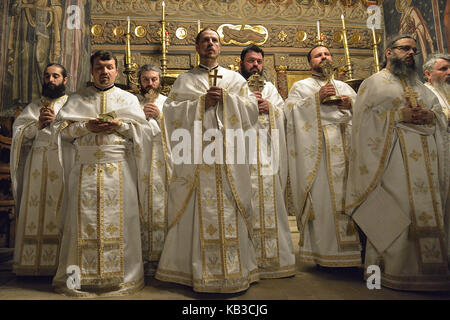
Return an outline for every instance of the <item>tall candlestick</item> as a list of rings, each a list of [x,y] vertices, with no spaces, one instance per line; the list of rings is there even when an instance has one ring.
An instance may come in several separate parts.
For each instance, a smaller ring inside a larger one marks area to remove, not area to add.
[[[352,79],[353,77],[349,51],[347,38],[345,22],[344,16],[345,15],[341,14],[341,18],[343,30],[343,41],[345,57],[346,60],[347,74],[348,79]]]
[[[317,21],[317,44],[321,44],[321,40],[320,29],[320,21]]]
[[[130,36],[131,38],[130,31],[130,18],[128,15],[127,20],[127,32],[125,36],[126,36],[126,46],[125,59],[125,63],[129,65],[131,64],[131,53]]]
[[[200,33],[201,29],[201,25],[200,20],[199,18],[197,21],[197,34]],[[196,66],[198,66],[200,62],[200,58],[198,53],[196,53]]]
[[[379,59],[378,55],[377,42],[375,30],[374,26],[371,27],[371,28],[373,40],[373,52],[375,64],[375,72],[379,72]]]
[[[166,55],[167,51],[166,46],[166,28],[165,23],[166,25],[165,16],[165,3],[166,2],[162,1],[162,19],[161,23],[162,27],[161,31],[162,49],[161,68],[162,77],[166,75],[167,65],[167,60]]]

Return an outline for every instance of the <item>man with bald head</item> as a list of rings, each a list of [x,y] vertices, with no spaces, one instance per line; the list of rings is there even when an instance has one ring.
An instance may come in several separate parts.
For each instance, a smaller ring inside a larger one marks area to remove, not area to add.
[[[197,34],[196,49],[200,58],[199,66],[179,76],[175,82],[164,105],[164,114],[167,138],[170,142],[173,162],[173,175],[169,185],[168,197],[168,231],[156,275],[156,279],[179,283],[192,286],[194,291],[231,293],[246,290],[251,283],[259,279],[255,254],[252,221],[253,211],[251,197],[250,166],[248,162],[236,163],[234,155],[247,151],[245,147],[236,148],[236,139],[232,136],[229,141],[226,133],[237,133],[237,143],[245,146],[245,140],[239,133],[245,132],[254,126],[258,118],[258,105],[255,97],[249,90],[246,80],[239,74],[219,66],[220,44],[219,36],[215,30],[207,28]],[[226,156],[232,155],[232,159]]]
[[[367,236],[365,266],[376,265],[381,269],[381,285],[400,290],[426,290],[430,291],[450,289],[450,277],[447,254],[446,231],[444,227],[444,219],[448,188],[448,176],[447,165],[449,148],[446,141],[447,119],[437,98],[419,79],[416,70],[415,57],[418,53],[416,40],[408,35],[398,35],[388,42],[385,52],[384,69],[364,80],[359,89],[354,109],[352,137],[352,152],[350,160],[346,199],[346,213],[352,217]]]
[[[351,219],[344,215],[345,184],[348,164],[348,147],[350,143],[352,108],[356,94],[350,86],[339,80],[329,79],[330,70],[325,69],[325,65],[334,62],[328,47],[317,45],[310,50],[307,56],[313,77],[295,82],[285,103],[286,125],[289,171],[293,200],[300,235],[299,252],[300,261],[316,263],[320,267],[346,267],[359,266],[361,263],[359,235]]]

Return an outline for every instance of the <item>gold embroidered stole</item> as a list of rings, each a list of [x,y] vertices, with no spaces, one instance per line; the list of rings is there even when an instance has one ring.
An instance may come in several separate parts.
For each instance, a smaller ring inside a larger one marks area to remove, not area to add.
[[[118,285],[124,281],[124,234],[123,223],[124,219],[123,204],[123,180],[122,163],[116,160],[124,155],[110,153],[107,151],[114,151],[113,140],[116,135],[99,135],[89,134],[78,139],[81,148],[77,157],[81,163],[78,184],[78,264],[81,270],[81,285]],[[107,92],[100,92],[100,113],[107,113]],[[86,152],[82,152],[83,147],[97,149],[97,153],[102,152],[96,155],[97,161],[92,161],[94,156],[87,157]],[[83,163],[84,156],[89,161]]]
[[[359,237],[354,224],[350,217],[344,214],[345,202],[345,190],[348,168],[347,149],[347,145],[351,132],[351,127],[347,124],[329,124],[322,127],[325,142],[326,154],[326,166],[328,170],[328,179],[336,230],[336,234],[339,246],[346,246],[350,245],[359,246]]]
[[[447,250],[443,225],[443,219],[442,204],[439,189],[439,184],[438,159],[436,147],[433,136],[424,136],[401,128],[397,128],[398,133],[403,156],[403,160],[406,173],[410,210],[411,223],[409,231],[409,238],[415,243],[419,266],[421,273],[426,274],[448,274],[447,259]]]
[[[241,261],[238,214],[242,215],[251,239],[253,240],[251,218],[247,214],[243,207],[235,186],[230,165],[214,163],[210,165],[206,164],[197,165],[195,176],[197,195],[197,204],[199,217],[200,239],[202,266],[202,277],[209,285],[222,284],[225,278],[229,285],[233,286],[241,283],[244,276]],[[228,127],[233,127],[237,114],[227,115],[226,89],[223,89],[223,116],[224,128],[222,135]],[[201,110],[200,117],[202,121],[202,133],[203,138],[205,102],[203,96],[200,103]],[[227,143],[225,134],[224,139],[218,148],[225,148],[225,154]],[[204,142],[202,138],[202,151]]]
[[[314,95],[315,107],[314,112],[307,112],[312,115],[312,118],[309,122],[305,122],[304,125],[290,133],[299,136],[303,141],[307,141],[311,134],[315,140],[311,145],[306,147],[304,153],[298,156],[304,157],[309,161],[308,165],[312,166],[312,170],[308,174],[304,173],[306,182],[305,189],[301,190],[304,195],[297,204],[301,211],[297,215],[297,224],[299,231],[299,244],[303,246],[304,240],[304,231],[309,220],[314,220],[315,217],[310,192],[312,185],[315,180],[322,157],[322,152],[323,148],[322,143],[322,126],[320,110],[320,100],[318,92]],[[297,151],[293,155],[291,150],[289,156],[296,158],[297,156]],[[315,130],[310,133],[308,132],[311,130]],[[290,130],[288,126],[287,130]]]
[[[152,158],[148,180],[147,193],[148,191],[148,217],[145,222],[147,231],[147,259],[150,261],[158,261],[162,251],[167,231],[167,190],[169,173],[168,168],[169,164],[165,136],[164,121],[161,114],[161,118],[160,122],[161,128],[161,134],[153,139]]]
[[[276,129],[274,117],[274,109],[271,103],[269,103],[269,114],[259,114],[258,129],[262,129],[266,131],[257,132],[257,164],[251,166],[251,173],[252,189],[257,191],[253,194],[252,201],[254,210],[253,215],[254,240],[257,261],[259,266],[263,268],[277,267],[280,266],[280,256],[278,242],[278,238],[276,186],[276,180],[278,177],[278,173],[269,175],[262,172],[263,169],[269,170],[272,163],[264,164],[263,158],[274,157],[274,150],[268,152],[274,143],[270,139],[274,137],[273,130]],[[266,133],[265,139],[259,138],[262,132]]]

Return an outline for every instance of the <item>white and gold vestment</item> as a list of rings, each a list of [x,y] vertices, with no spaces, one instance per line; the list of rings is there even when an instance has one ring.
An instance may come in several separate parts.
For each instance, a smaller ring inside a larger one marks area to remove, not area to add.
[[[241,152],[246,153],[245,148],[236,148],[237,143],[243,143],[244,137],[236,139],[234,145],[226,139],[225,131],[234,132],[241,130],[245,132],[257,123],[258,111],[257,102],[253,94],[249,93],[247,82],[238,73],[219,67],[218,73],[221,77],[216,84],[223,89],[223,102],[205,110],[205,94],[211,85],[208,71],[197,67],[179,76],[174,85],[164,106],[164,114],[167,139],[171,140],[171,154],[174,164],[172,176],[169,186],[168,213],[168,232],[156,275],[159,280],[174,282],[192,286],[195,291],[206,292],[237,292],[247,289],[251,283],[259,279],[252,232],[252,213],[250,169],[248,162],[240,164],[230,164],[225,161],[220,162],[220,153],[224,156]],[[188,139],[188,149],[183,156],[187,158],[185,163],[176,164],[181,155],[177,152],[179,143],[175,135],[182,132]],[[207,163],[203,153],[215,147],[214,161]],[[207,138],[208,133],[212,133],[212,137]]]
[[[13,136],[10,159],[10,167],[13,193],[18,217],[18,224],[15,242],[13,272],[19,275],[54,275],[57,269],[60,244],[60,231],[57,226],[61,208],[61,188],[63,179],[60,171],[48,165],[47,160],[47,154],[51,139],[50,127],[38,129],[40,110],[43,106],[41,98],[28,105],[13,123]],[[67,94],[59,98],[47,101],[48,108],[53,108],[56,115],[67,100]],[[70,160],[70,155],[66,152],[66,158]]]
[[[160,93],[153,103],[158,107],[160,113],[158,119],[149,118],[148,122],[155,134],[152,144],[152,157],[149,166],[149,170],[144,177],[147,179],[146,197],[144,201],[148,214],[144,217],[144,221],[141,226],[143,258],[144,262],[144,271],[146,275],[154,275],[163,248],[164,242],[167,232],[167,192],[171,169],[170,160],[170,154],[165,135],[163,109],[163,105],[167,97]],[[141,94],[137,95],[142,108],[149,101]]]
[[[340,267],[359,266],[361,262],[361,247],[358,233],[351,219],[344,214],[347,170],[348,166],[348,148],[350,144],[351,122],[352,116],[350,110],[340,111],[336,104],[321,104],[319,98],[319,89],[327,83],[315,77],[297,81],[293,86],[285,103],[287,146],[290,180],[292,191],[293,204],[295,209],[298,228],[300,233],[299,254],[300,261],[311,262],[327,267]],[[333,80],[338,96],[349,96],[353,102],[356,95],[353,89],[344,82]]]
[[[83,297],[93,297],[101,295],[119,295],[136,291],[144,287],[144,280],[140,231],[140,219],[146,214],[143,202],[145,189],[147,182],[143,177],[147,170],[151,152],[151,140],[154,135],[135,96],[116,87],[101,91],[93,87],[88,87],[72,95],[68,100],[63,112],[59,114],[53,128],[55,151],[61,152],[59,146],[63,140],[71,142],[76,150],[75,165],[71,168],[63,167],[70,171],[68,180],[65,185],[66,218],[63,222],[62,244],[59,264],[57,273],[53,280],[53,285],[57,291],[65,294]],[[91,133],[86,126],[86,122],[107,113],[121,122],[120,127],[111,133]],[[67,269],[72,265],[80,268],[79,276],[81,288],[69,287]],[[57,166],[58,152],[51,158]]]
[[[287,212],[284,199],[287,176],[287,157],[284,124],[284,102],[275,86],[270,82],[266,82],[261,93],[263,98],[269,101],[269,113],[259,114],[258,121],[255,127],[258,131],[257,150],[258,154],[257,163],[251,166],[251,177],[253,192],[252,200],[254,211],[253,221],[256,255],[261,278],[276,278],[290,276],[295,274],[295,256],[290,232]]]
[[[401,82],[399,78],[390,73],[386,68],[366,79],[361,85],[354,109],[352,149],[353,153],[350,161],[346,200],[346,212],[353,215],[357,223],[367,225],[364,231],[367,235],[365,266],[378,265],[381,270],[381,284],[391,288],[403,290],[450,290],[450,276],[447,255],[446,230],[444,230],[444,211],[448,188],[448,142],[445,137],[447,125],[447,120],[436,97],[418,80]],[[401,109],[407,104],[405,93],[407,88],[412,88],[418,97],[417,101],[422,107],[432,111],[434,115],[434,123],[429,125],[415,125],[402,122]],[[380,246],[380,238],[388,242]],[[382,204],[376,199],[386,199]],[[370,222],[381,220],[378,224]]]

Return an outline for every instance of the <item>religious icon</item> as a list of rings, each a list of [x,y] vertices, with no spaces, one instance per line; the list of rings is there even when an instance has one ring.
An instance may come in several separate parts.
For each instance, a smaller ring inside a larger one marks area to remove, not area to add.
[[[321,70],[322,68],[322,73],[326,79],[327,80],[327,84],[330,83],[334,86],[334,85],[331,80],[333,78],[335,71],[337,67],[333,65],[333,63],[327,59],[324,59],[320,64]],[[342,100],[341,96],[335,95],[334,95],[326,97],[323,101],[323,103],[326,104],[330,103],[331,104],[335,104]]]

